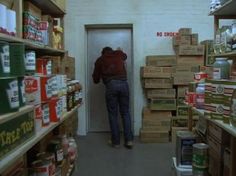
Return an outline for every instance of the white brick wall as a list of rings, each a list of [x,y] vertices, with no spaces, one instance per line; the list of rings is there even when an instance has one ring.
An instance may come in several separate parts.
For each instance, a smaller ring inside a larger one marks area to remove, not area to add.
[[[133,75],[139,75],[139,69],[145,62],[145,56],[152,54],[173,54],[171,43],[171,38],[165,37],[157,37],[155,32],[175,32],[181,27],[191,27],[194,33],[199,33],[199,40],[209,39],[213,39],[213,18],[208,15],[209,1],[203,0],[144,0],[118,0],[114,1],[110,0],[67,0],[67,14],[65,20],[65,40],[66,48],[72,56],[76,56],[76,76],[84,86],[86,82],[86,52],[86,37],[85,24],[133,24],[133,57],[135,58]],[[139,134],[139,130],[141,126],[141,115],[142,107],[146,104],[145,99],[142,95],[143,93],[139,76],[133,76],[134,88],[134,101],[133,109],[135,134]],[[87,109],[86,104],[79,110],[79,134],[86,135],[86,113]],[[86,102],[86,86],[84,92]]]

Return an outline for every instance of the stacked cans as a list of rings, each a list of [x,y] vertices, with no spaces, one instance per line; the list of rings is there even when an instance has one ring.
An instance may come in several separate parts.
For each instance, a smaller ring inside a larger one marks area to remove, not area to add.
[[[32,76],[26,76],[25,81],[26,99],[27,103],[35,106],[36,129],[38,131],[43,127],[48,125],[52,122],[58,122],[62,116],[66,111],[66,75],[52,75],[51,68],[51,60],[48,58],[36,58],[36,74]]]
[[[24,59],[25,49],[25,48],[24,44],[18,43],[9,43],[2,41],[0,41],[0,92],[1,96],[0,107],[0,114],[1,114],[18,111],[19,108],[25,105],[25,100],[24,95],[25,97],[24,86],[25,63]]]

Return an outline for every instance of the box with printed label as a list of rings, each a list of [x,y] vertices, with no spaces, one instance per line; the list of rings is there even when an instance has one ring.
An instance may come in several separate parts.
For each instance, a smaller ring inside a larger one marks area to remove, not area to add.
[[[191,45],[191,35],[184,34],[186,35],[177,35],[173,37],[172,42],[173,46],[184,45]]]
[[[174,89],[151,89],[147,90],[147,98],[151,98],[149,99],[156,98],[175,98],[176,96],[176,90]]]
[[[178,55],[204,55],[204,45],[180,45],[177,49],[177,51],[176,49]]]
[[[26,76],[24,81],[25,85],[25,92],[26,104],[35,105],[36,105],[41,103],[41,92],[40,77],[36,76]]]
[[[177,89],[177,96],[178,98],[183,97],[185,97],[186,91],[188,90],[188,86],[178,86]]]
[[[172,117],[172,115],[171,111],[151,111],[149,108],[145,107],[144,106],[142,113],[143,120],[144,119],[153,119],[153,120],[157,119],[161,120],[159,119],[168,119]]]
[[[193,65],[189,64],[191,65],[179,65],[173,68],[173,75],[178,74],[186,73],[186,74],[199,72],[200,67],[198,66],[200,65]]]
[[[200,42],[203,46],[204,44],[205,50],[205,65],[208,66],[212,66],[215,61],[214,53],[214,49],[213,45],[214,41],[212,40],[207,40]]]
[[[178,117],[183,116],[184,117],[188,117],[188,115],[189,107],[187,106],[177,106],[177,115]]]
[[[176,110],[176,99],[151,99],[150,102],[149,106],[151,110]]]
[[[177,59],[177,65],[189,65],[187,64],[194,65],[204,65],[204,56],[178,56]]]
[[[173,79],[171,78],[155,78],[157,79],[153,78],[154,79],[150,78],[149,79],[145,79],[143,80],[143,84],[144,88],[172,88],[173,86]]]
[[[155,118],[157,119],[151,119],[143,118],[142,121],[142,128],[145,130],[155,130],[164,131],[162,130],[166,131],[170,130],[171,122],[171,118],[161,119]]]
[[[180,28],[178,31],[179,35],[188,35],[192,34],[192,28]]]
[[[173,74],[174,80],[174,85],[188,85],[190,81],[191,82],[192,82],[194,78],[194,73],[190,72],[189,73],[187,72],[185,73],[183,73]]]
[[[140,138],[141,142],[148,143],[165,143],[169,142],[169,131],[157,131],[145,130],[141,129],[140,134]]]
[[[198,39],[198,34],[196,33],[192,34],[191,35],[191,45],[198,45],[199,44]]]
[[[176,144],[176,135],[178,131],[188,131],[188,128],[186,127],[172,127],[171,130],[171,142],[175,144]]]
[[[173,73],[172,67],[162,67],[148,66],[144,66],[146,67],[142,67],[141,70],[141,76],[144,78],[171,78],[172,71]]]
[[[176,64],[176,56],[174,55],[154,55],[150,56],[147,56],[146,59],[146,65],[149,66],[156,66],[160,67],[167,66],[175,66]]]

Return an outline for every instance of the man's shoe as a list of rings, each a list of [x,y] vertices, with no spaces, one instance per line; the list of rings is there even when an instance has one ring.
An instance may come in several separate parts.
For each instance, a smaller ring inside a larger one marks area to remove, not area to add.
[[[127,141],[124,146],[128,149],[132,149],[133,147],[133,141]]]
[[[111,140],[109,140],[108,143],[111,147],[119,149],[117,148],[120,148],[120,145],[118,144],[113,144]]]

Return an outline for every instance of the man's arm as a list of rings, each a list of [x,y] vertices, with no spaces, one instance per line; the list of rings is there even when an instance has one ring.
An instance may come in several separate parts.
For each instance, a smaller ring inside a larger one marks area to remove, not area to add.
[[[101,76],[100,69],[100,65],[98,61],[95,62],[95,67],[92,75],[93,79],[93,82],[96,84],[100,82],[100,74]]]
[[[119,46],[117,49],[117,50],[114,51],[115,55],[119,56],[120,57],[124,60],[128,59],[127,58],[126,52],[125,54]]]

